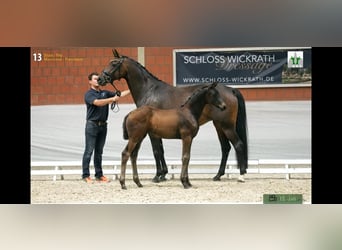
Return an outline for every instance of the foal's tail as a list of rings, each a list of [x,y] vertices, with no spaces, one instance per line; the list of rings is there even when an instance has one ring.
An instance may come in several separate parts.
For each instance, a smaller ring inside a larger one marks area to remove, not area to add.
[[[247,120],[246,109],[244,97],[238,89],[234,89],[233,91],[238,100],[238,108],[237,119],[236,128],[238,136],[239,136],[243,143],[243,147],[244,157],[248,164],[248,137]]]
[[[122,128],[123,126],[123,137],[126,141],[128,138],[128,134],[126,126],[126,121],[129,114],[127,114],[124,118]]]

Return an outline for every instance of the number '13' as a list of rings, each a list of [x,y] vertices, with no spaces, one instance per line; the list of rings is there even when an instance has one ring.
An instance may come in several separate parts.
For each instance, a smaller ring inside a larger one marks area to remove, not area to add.
[[[33,60],[36,61],[42,61],[42,54],[40,53],[33,53]]]

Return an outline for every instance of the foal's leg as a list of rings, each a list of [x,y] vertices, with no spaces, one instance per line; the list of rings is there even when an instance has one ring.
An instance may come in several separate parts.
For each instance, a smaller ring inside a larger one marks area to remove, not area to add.
[[[122,152],[121,161],[121,169],[119,181],[122,189],[127,189],[126,185],[125,184],[125,178],[126,168],[127,162],[130,156],[130,154],[128,150],[128,147],[129,143],[128,143],[125,148]]]
[[[190,157],[191,146],[192,142],[192,138],[190,137],[185,137],[187,138],[183,138],[182,142],[183,146],[182,151],[182,167],[180,177],[181,183],[182,183],[184,188],[186,189],[192,187],[192,186],[189,180],[188,172],[188,168]]]
[[[127,189],[126,185],[125,184],[125,178],[126,168],[127,162],[129,158],[134,150],[136,146],[136,143],[131,141],[129,138],[128,144],[122,152],[121,165],[121,172],[119,180],[121,185],[122,190],[123,189]]]
[[[133,179],[137,186],[139,187],[143,187],[143,186],[140,182],[137,169],[137,160],[138,152],[140,148],[141,144],[141,142],[139,142],[135,147],[132,153],[131,154],[131,159],[133,174]]]
[[[214,125],[216,129],[220,143],[221,147],[222,156],[220,166],[218,172],[214,178],[212,179],[215,181],[220,181],[220,177],[224,175],[225,173],[226,165],[229,153],[231,149],[231,146],[228,139],[223,131],[221,126],[217,123],[214,122]]]

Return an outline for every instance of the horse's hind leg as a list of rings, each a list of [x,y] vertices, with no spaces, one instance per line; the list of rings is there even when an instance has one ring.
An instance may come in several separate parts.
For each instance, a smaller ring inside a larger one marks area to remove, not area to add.
[[[164,153],[163,143],[161,139],[160,141],[160,155],[161,171],[161,175],[159,177],[160,181],[164,181],[168,180],[166,179],[166,175],[168,172],[168,168],[165,160]]]
[[[156,183],[157,183],[161,181],[165,181],[166,179],[165,177],[168,172],[167,166],[164,157],[164,153],[162,141],[161,139],[150,136],[153,152],[156,164],[156,169],[157,171],[155,177],[151,180]]]
[[[240,139],[235,145],[236,154],[237,156],[237,160],[240,171],[240,176],[238,177],[238,181],[241,182],[245,182],[244,178],[244,174],[248,173],[247,172],[247,158],[246,160],[244,156],[245,154],[243,144],[243,143]]]
[[[143,187],[143,186],[140,182],[137,169],[137,160],[138,152],[140,148],[141,144],[141,141],[139,144],[138,142],[131,154],[131,159],[133,174],[133,180],[136,184],[139,187]]]
[[[228,139],[222,129],[221,126],[215,123],[214,123],[220,143],[221,147],[222,156],[220,166],[218,172],[214,178],[212,179],[215,181],[220,181],[220,177],[224,175],[227,161],[229,153],[231,149],[231,146]]]
[[[226,134],[232,143],[236,152],[238,166],[240,170],[240,176],[238,177],[238,181],[240,182],[244,182],[244,174],[246,174],[247,173],[248,161],[245,156],[246,154],[246,152],[244,152],[244,148],[245,148],[242,141],[239,137],[235,131],[227,131]]]

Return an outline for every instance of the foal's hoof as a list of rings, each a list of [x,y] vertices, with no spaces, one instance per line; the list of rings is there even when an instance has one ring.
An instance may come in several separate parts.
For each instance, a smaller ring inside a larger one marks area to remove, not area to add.
[[[119,183],[120,181],[121,189],[127,190],[125,189],[127,189],[125,183],[125,181],[120,180]]]
[[[142,187],[143,187],[143,186],[140,181],[140,179],[135,177],[134,179],[133,177],[133,180],[135,183],[139,188]]]
[[[191,183],[189,181],[185,181],[183,182],[182,182],[184,189],[187,189],[192,187]]]

